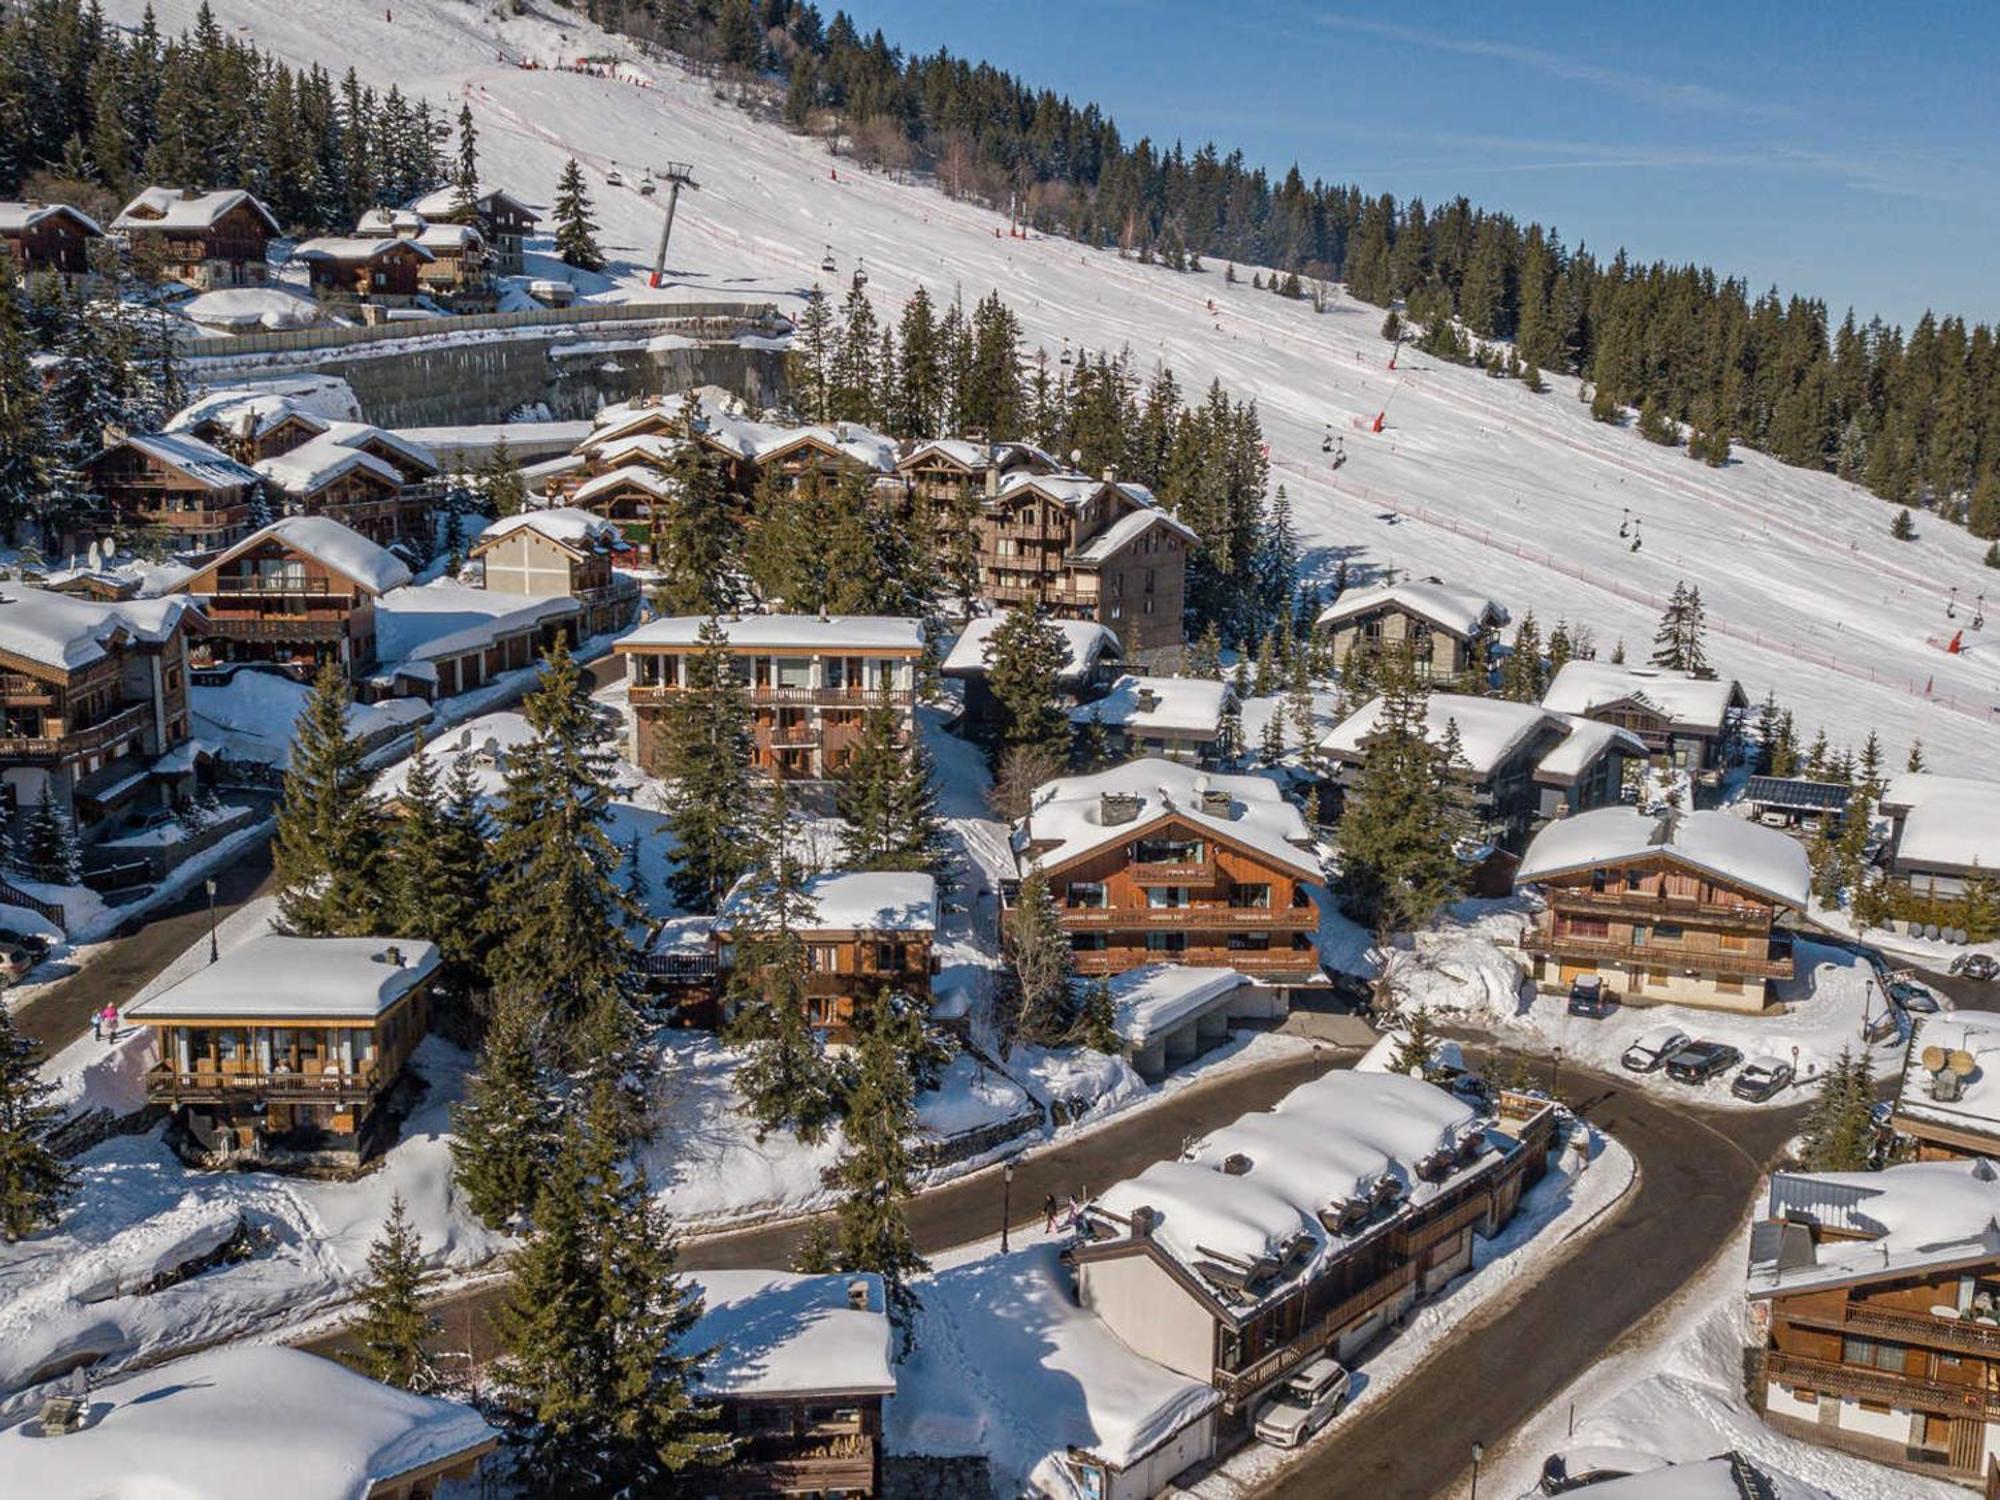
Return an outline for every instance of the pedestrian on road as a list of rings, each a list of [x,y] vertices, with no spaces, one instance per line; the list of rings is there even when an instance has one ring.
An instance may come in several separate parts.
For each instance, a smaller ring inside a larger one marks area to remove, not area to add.
[[[108,1003],[104,1009],[105,1035],[103,1039],[107,1042],[115,1042],[118,1033],[119,1021],[119,1013],[115,1003]]]
[[[1045,1218],[1045,1233],[1053,1234],[1057,1228],[1058,1204],[1055,1196],[1052,1191],[1045,1196],[1044,1208]]]
[[[94,1040],[103,1041],[103,1013],[100,1009],[92,1012]]]

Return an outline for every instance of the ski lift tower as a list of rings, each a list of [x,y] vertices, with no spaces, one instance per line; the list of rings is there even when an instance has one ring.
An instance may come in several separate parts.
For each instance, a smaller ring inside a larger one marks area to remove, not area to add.
[[[656,288],[661,287],[665,262],[679,195],[683,187],[693,190],[699,186],[693,179],[691,163],[669,161],[656,177],[668,185],[668,196],[662,233],[655,264],[649,280],[649,287]]]

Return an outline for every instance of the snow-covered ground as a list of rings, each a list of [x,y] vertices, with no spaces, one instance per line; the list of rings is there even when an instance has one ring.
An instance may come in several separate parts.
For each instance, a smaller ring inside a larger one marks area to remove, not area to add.
[[[1981,544],[1961,529],[1931,520],[1909,544],[1888,539],[1889,508],[1855,487],[1744,452],[1720,471],[1590,420],[1571,380],[1553,379],[1546,395],[1408,354],[1389,372],[1379,309],[1336,295],[1324,314],[1224,277],[1220,263],[1186,276],[1058,239],[1006,237],[1004,216],[948,200],[925,183],[872,175],[714,96],[715,89],[551,9],[507,17],[463,0],[410,0],[382,13],[339,0],[215,0],[217,20],[290,61],[354,67],[365,81],[423,95],[450,113],[468,101],[478,128],[482,174],[546,204],[566,157],[583,163],[612,263],[600,298],[769,298],[789,309],[816,278],[841,280],[865,259],[871,295],[891,314],[916,286],[973,299],[996,287],[1018,309],[1032,343],[1129,349],[1142,369],[1164,360],[1192,390],[1214,378],[1256,402],[1319,579],[1344,558],[1357,581],[1393,566],[1481,588],[1516,612],[1591,627],[1601,647],[1643,648],[1676,579],[1701,585],[1713,632],[1709,654],[1756,698],[1775,688],[1806,732],[1823,723],[1837,743],[1879,728],[1893,761],[1919,735],[1934,766],[1972,774],[2000,767],[1991,711],[2000,700],[2000,643],[1974,635],[1963,655],[1944,655],[1946,592],[1993,591]],[[643,289],[663,208],[638,192],[636,170],[670,158],[694,162],[703,190],[678,216],[666,291]],[[627,59],[615,80],[515,62],[555,63],[585,55]],[[198,0],[155,0],[163,30],[190,25]],[[1348,461],[1336,474],[1319,451],[1329,425],[1344,438]],[[1617,534],[1626,511],[1643,521],[1642,551]],[[111,19],[135,24],[142,0],[111,0]],[[829,248],[840,268],[835,279],[818,271]],[[531,246],[536,275],[553,259]],[[615,162],[627,185],[605,182]],[[1386,408],[1385,432],[1366,428]]]
[[[1734,1448],[1790,1481],[1782,1500],[1823,1493],[1844,1500],[1963,1500],[1966,1490],[1783,1436],[1761,1423],[1742,1392],[1742,1349],[1748,1336],[1742,1288],[1748,1248],[1748,1221],[1701,1276],[1656,1312],[1645,1327],[1601,1359],[1490,1455],[1479,1491],[1509,1497],[1532,1493],[1545,1455],[1570,1443],[1639,1449],[1682,1463]],[[1568,1436],[1573,1404],[1576,1436]]]

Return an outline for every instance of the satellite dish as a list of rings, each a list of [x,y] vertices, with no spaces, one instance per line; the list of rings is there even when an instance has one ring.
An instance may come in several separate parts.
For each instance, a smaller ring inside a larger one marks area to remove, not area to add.
[[[90,544],[87,555],[88,567],[91,572],[101,571],[103,564],[103,556],[99,542],[93,540]]]
[[[100,544],[103,556],[108,560],[116,557],[118,550],[116,539],[109,534],[101,538]]]
[[[1925,1048],[1920,1058],[1926,1071],[1935,1073],[1941,1070],[1947,1065],[1948,1057],[1945,1049],[1939,1046],[1933,1045]]]
[[[1950,1053],[1949,1064],[1950,1068],[1962,1077],[1968,1077],[1977,1070],[1977,1062],[1967,1050],[1955,1049]]]

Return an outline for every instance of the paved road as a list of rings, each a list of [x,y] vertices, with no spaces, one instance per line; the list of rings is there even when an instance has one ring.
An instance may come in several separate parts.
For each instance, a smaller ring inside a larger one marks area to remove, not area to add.
[[[1245,1112],[1267,1108],[1293,1088],[1335,1065],[1340,1056],[1330,1047],[1322,1052],[1288,1052],[1262,1064],[1248,1065],[1186,1087],[1165,1101],[1015,1161],[1011,1189],[998,1168],[950,1182],[918,1196],[909,1206],[908,1219],[918,1247],[929,1255],[998,1234],[1006,1202],[1011,1228],[1039,1225],[1044,1196],[1053,1192],[1059,1200],[1122,1180],[1156,1161],[1178,1155],[1188,1139],[1224,1125]],[[682,1241],[678,1260],[682,1270],[787,1267],[805,1225],[796,1221]],[[486,1318],[503,1295],[503,1285],[491,1284],[441,1299],[434,1308],[446,1328],[442,1342],[456,1353],[470,1345],[476,1359],[492,1353]],[[330,1354],[344,1346],[342,1335],[330,1335],[303,1344],[315,1353]]]
[[[1778,1110],[1714,1111],[1647,1094],[1623,1079],[1566,1066],[1562,1093],[1577,1111],[1618,1139],[1637,1159],[1641,1178],[1613,1217],[1497,1312],[1476,1313],[1384,1399],[1362,1410],[1257,1493],[1284,1500],[1431,1500],[1466,1479],[1474,1441],[1493,1448],[1694,1277],[1736,1230],[1763,1168],[1797,1129],[1804,1105]]]

